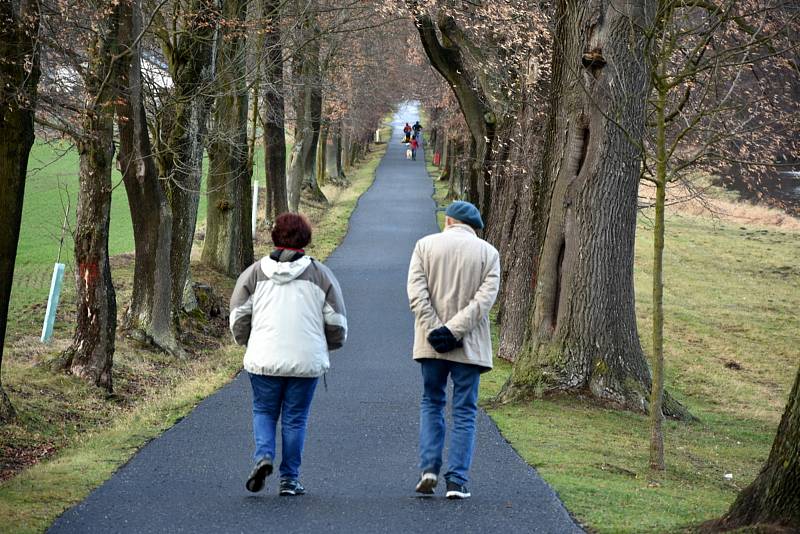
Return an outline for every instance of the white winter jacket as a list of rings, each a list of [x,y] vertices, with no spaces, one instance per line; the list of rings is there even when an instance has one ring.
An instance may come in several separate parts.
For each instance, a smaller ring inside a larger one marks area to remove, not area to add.
[[[293,377],[319,377],[330,368],[329,351],[340,348],[346,340],[347,324],[340,286],[330,269],[307,255],[294,261],[280,262],[266,256],[252,265],[240,275],[231,298],[230,328],[236,342],[247,347],[243,363],[244,369],[253,374]]]

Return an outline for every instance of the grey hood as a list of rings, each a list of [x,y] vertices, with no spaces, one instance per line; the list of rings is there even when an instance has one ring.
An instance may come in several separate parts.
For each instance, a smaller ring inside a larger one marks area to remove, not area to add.
[[[299,276],[308,268],[311,263],[311,258],[308,256],[304,256],[293,262],[278,262],[267,256],[261,259],[260,265],[262,270],[266,276],[276,284],[285,284],[295,279]]]

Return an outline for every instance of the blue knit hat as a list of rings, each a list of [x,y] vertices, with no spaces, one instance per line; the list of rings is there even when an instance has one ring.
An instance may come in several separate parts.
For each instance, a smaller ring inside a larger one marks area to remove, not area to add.
[[[476,229],[483,229],[484,225],[479,211],[472,203],[464,201],[454,201],[447,207],[445,214],[450,217],[468,225]]]

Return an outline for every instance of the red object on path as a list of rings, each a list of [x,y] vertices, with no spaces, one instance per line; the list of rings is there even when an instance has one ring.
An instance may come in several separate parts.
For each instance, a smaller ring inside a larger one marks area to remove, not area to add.
[[[439,152],[435,152],[433,158],[433,163],[435,166],[439,166],[440,164],[440,160],[441,156]]]

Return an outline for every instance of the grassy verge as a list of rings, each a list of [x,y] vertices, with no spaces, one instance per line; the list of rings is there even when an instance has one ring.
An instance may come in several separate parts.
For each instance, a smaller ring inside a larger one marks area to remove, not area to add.
[[[63,296],[59,326],[52,344],[44,347],[37,342],[36,329],[17,327],[14,339],[8,344],[3,372],[4,385],[20,416],[18,422],[0,428],[0,455],[5,481],[0,484],[0,532],[41,532],[64,510],[82,499],[94,488],[107,479],[143,445],[189,413],[198,402],[232,379],[240,369],[242,350],[229,344],[225,318],[189,318],[181,325],[191,339],[192,359],[179,360],[147,350],[124,338],[118,338],[114,367],[115,394],[111,397],[71,376],[51,372],[39,365],[67,346],[73,327],[74,292]],[[308,251],[323,261],[346,235],[349,219],[359,197],[371,184],[386,145],[378,145],[348,176],[350,182],[347,188],[325,187],[328,206],[303,206],[314,227],[314,240]],[[112,268],[121,310],[129,295],[134,263],[129,253],[114,257]],[[234,281],[194,264],[193,277],[213,287],[226,302]],[[264,254],[270,247],[263,236],[257,240],[257,254]]]
[[[740,489],[752,481],[766,458],[798,364],[797,348],[800,344],[800,292],[796,287],[800,266],[800,235],[795,231],[785,231],[760,221],[747,224],[672,211],[668,214],[665,263],[665,355],[667,388],[690,407],[700,423],[665,423],[667,474],[655,484],[648,478],[648,422],[645,416],[599,408],[575,399],[549,399],[490,408],[489,413],[511,445],[556,489],[570,511],[593,532],[682,532],[725,511]],[[650,352],[650,298],[652,254],[652,214],[643,212],[637,228],[635,267],[637,316],[643,347]],[[497,393],[512,369],[507,362],[497,361],[495,370],[482,378],[481,397],[484,402]],[[446,184],[434,180],[436,202],[445,205]],[[438,176],[438,169],[429,165],[432,177]]]

